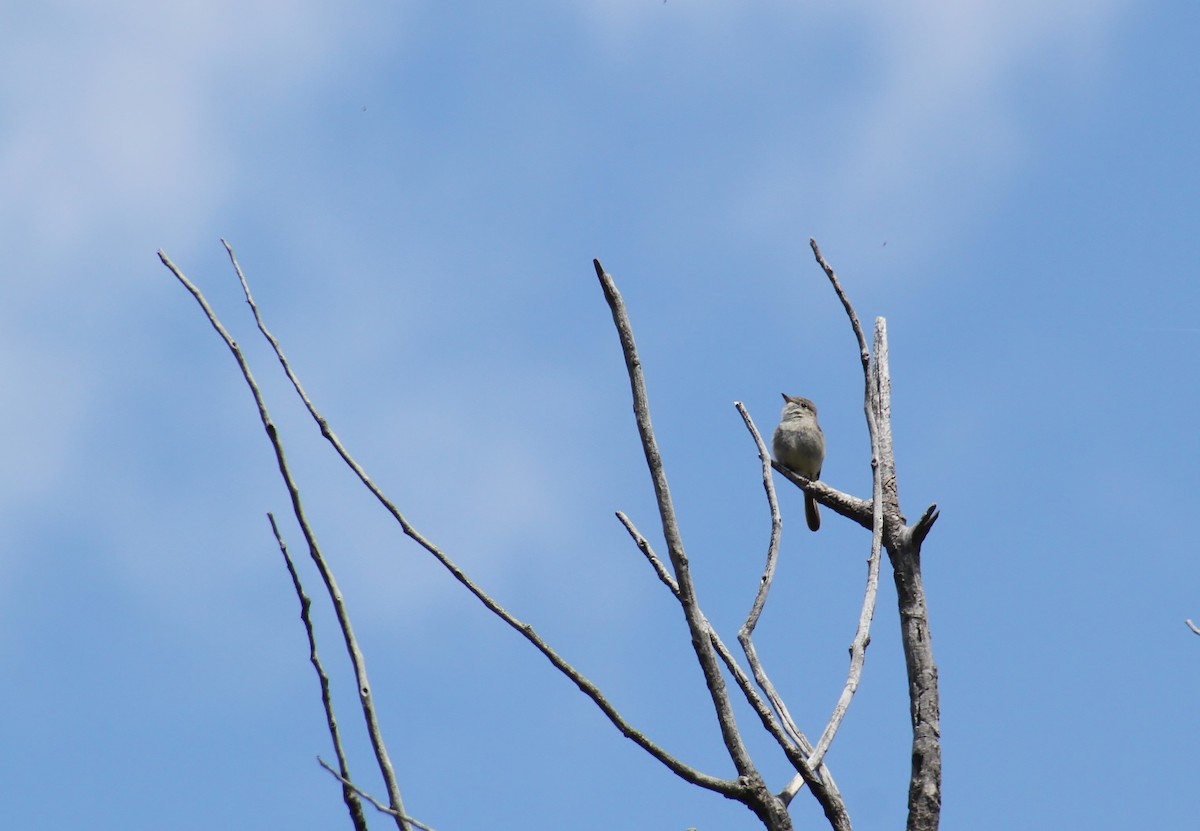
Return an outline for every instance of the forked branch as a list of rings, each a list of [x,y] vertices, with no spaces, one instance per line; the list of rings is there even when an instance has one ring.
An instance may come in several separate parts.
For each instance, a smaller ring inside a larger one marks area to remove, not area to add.
[[[812,755],[813,746],[793,722],[782,700],[760,666],[755,667],[757,657],[750,658],[756,681],[770,701],[769,706],[759,695],[750,679],[709,621],[705,618],[705,626],[714,648],[732,676],[746,700],[758,715],[764,728],[773,738],[799,772],[798,781],[808,783],[835,831],[849,831],[850,825],[846,806],[829,769],[822,763],[816,770],[808,765],[807,759]],[[661,580],[678,600],[679,594],[677,585],[646,539],[625,514],[617,511],[617,516]],[[777,795],[783,804],[787,805],[795,794],[795,790]]]
[[[403,532],[434,557],[462,585],[487,608],[545,656],[556,669],[572,681],[603,713],[620,732],[685,781],[732,798],[742,797],[749,790],[743,781],[721,779],[692,768],[668,753],[631,725],[605,697],[599,688],[548,645],[532,626],[517,619],[471,579],[442,551],[413,527],[343,445],[305,391],[276,338],[267,329],[231,247],[223,241],[259,330],[270,345],[293,388],[326,439],[360,481],[397,522]],[[284,461],[282,443],[269,417],[259,389],[240,350],[200,292],[160,251],[162,261],[200,304],[210,322],[233,352],[254,397],[276,454],[299,518],[303,517],[298,490]],[[318,564],[335,600],[335,608],[343,609],[333,576],[322,558]],[[388,783],[393,813],[401,823],[406,816],[397,789]],[[312,550],[319,550],[306,520],[301,519],[301,527]],[[364,704],[369,701],[369,690],[364,669],[359,681]],[[339,614],[344,633],[350,632],[348,616],[344,622]],[[368,718],[369,726],[375,722],[373,708]],[[387,758],[384,751],[381,761]]]
[[[320,660],[310,613],[311,600],[305,593],[298,573],[273,515],[268,512],[268,519],[300,603],[300,614],[310,647],[310,660],[318,679],[326,722],[334,748],[340,772],[335,774],[343,783],[343,800],[349,812],[355,831],[367,831],[367,824],[357,789],[350,782],[350,772],[334,710],[329,679]]]
[[[617,330],[630,382],[634,415],[656,498],[662,530],[678,593],[678,598],[691,638],[692,645],[712,701],[722,739],[739,775],[742,792],[736,797],[759,816],[768,828],[790,829],[791,823],[784,804],[768,791],[750,756],[737,727],[733,709],[705,618],[699,606],[662,461],[652,427],[644,375],[626,308],[614,281],[597,260],[593,260],[594,267]]]
[[[231,246],[224,243],[257,325],[323,437],[408,536],[431,555],[482,604],[522,636],[589,697],[617,729],[684,780],[744,803],[773,831],[791,831],[787,806],[802,782],[809,785],[835,831],[850,831],[849,818],[824,759],[859,684],[873,615],[882,548],[887,550],[893,566],[899,603],[914,733],[908,831],[936,831],[940,814],[940,755],[937,674],[932,655],[920,565],[920,547],[938,517],[936,506],[930,506],[914,526],[908,527],[900,513],[891,436],[886,328],[882,318],[876,321],[873,358],[851,303],[814,242],[809,242],[848,315],[858,342],[866,389],[864,406],[872,443],[873,493],[870,503],[804,479],[772,462],[760,435],[741,403],[737,406],[758,448],[772,524],[766,563],[755,600],[739,635],[753,675],[753,682],[724,644],[700,608],[651,421],[645,381],[627,311],[613,280],[596,260],[594,266],[618,333],[630,383],[636,424],[652,482],[668,558],[662,561],[625,515],[617,515],[681,607],[723,741],[739,776],[727,780],[705,774],[679,761],[631,726],[592,682],[554,651],[531,626],[517,619],[471,579],[447,555],[414,528],[349,453],[307,395],[274,336],[267,330]],[[847,680],[828,723],[815,747],[798,729],[754,650],[752,635],[767,600],[778,557],[781,522],[771,474],[771,466],[826,507],[873,531],[865,596],[851,650]],[[393,817],[402,831],[421,825],[406,815],[375,714],[365,668],[340,592],[309,525],[279,437],[250,369],[240,350],[197,288],[159,251],[160,258],[195,299],[235,357],[258,408],[305,539],[333,603],[356,674],[365,721],[388,790],[389,806],[382,805],[352,785],[329,699],[328,681],[317,659],[306,597],[272,517],[272,524],[297,591],[340,768],[327,768],[340,781],[357,830],[365,828],[359,794]],[[753,762],[737,726],[722,665],[799,774],[779,796],[770,793]]]
[[[291,473],[278,432],[270,416],[260,389],[240,348],[220,321],[202,293],[170,260],[163,251],[158,251],[160,259],[199,304],[207,319],[230,350],[254,399],[260,418],[276,456],[278,468],[289,494],[294,514],[305,538],[312,559],[322,577],[334,608],[355,673],[362,710],[367,729],[398,825],[401,831],[408,831],[404,808],[394,770],[385,745],[373,703],[372,690],[366,670],[365,657],[358,645],[340,589],[322,553],[314,532],[307,519],[298,485]]]
[[[913,728],[912,758],[906,831],[936,831],[940,821],[941,793],[941,761],[938,684],[920,565],[921,546],[939,515],[935,506],[930,506],[915,526],[907,526],[900,509],[891,426],[890,378],[886,324],[882,318],[876,319],[873,363],[855,312],[836,275],[813,240],[809,240],[813,253],[845,308],[858,342],[867,388],[867,418],[872,437],[875,492],[872,516],[873,537],[882,526],[882,542],[892,564],[901,624],[901,635],[909,684],[910,712]],[[817,492],[810,488],[806,489],[826,505]]]

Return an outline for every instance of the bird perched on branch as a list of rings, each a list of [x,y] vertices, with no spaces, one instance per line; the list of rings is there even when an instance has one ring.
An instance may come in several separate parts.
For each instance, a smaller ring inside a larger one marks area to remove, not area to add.
[[[808,398],[787,396],[786,392],[783,396],[785,403],[781,415],[781,420],[773,435],[772,448],[775,460],[785,467],[810,480],[819,480],[825,455],[825,444],[823,434],[817,420],[817,408]],[[820,528],[820,518],[817,505],[810,494],[805,492],[805,513],[808,526],[814,532]]]

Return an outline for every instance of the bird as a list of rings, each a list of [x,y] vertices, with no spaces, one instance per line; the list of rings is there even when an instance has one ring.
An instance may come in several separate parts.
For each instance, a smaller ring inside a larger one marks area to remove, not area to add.
[[[785,403],[781,413],[781,420],[773,435],[772,449],[775,460],[781,465],[810,480],[819,480],[825,455],[825,444],[823,434],[817,420],[817,409],[811,400],[801,397],[793,397],[783,393]],[[806,491],[805,496],[805,513],[808,526],[813,533],[820,528],[820,517],[815,500]]]

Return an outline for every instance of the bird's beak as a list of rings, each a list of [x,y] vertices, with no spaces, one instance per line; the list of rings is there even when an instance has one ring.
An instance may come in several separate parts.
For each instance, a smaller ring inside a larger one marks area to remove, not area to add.
[[[781,393],[782,396],[785,401],[786,402],[790,400],[787,394],[785,393]]]

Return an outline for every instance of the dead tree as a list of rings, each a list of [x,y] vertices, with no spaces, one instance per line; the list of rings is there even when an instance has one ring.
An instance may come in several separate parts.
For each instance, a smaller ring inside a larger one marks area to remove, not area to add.
[[[619,732],[686,782],[742,803],[771,831],[788,831],[793,827],[788,808],[798,791],[807,786],[835,831],[851,830],[849,813],[825,759],[859,684],[874,612],[882,550],[887,550],[896,584],[913,725],[912,764],[906,828],[910,831],[932,831],[938,827],[941,799],[941,765],[937,671],[933,660],[920,557],[922,545],[939,514],[931,505],[913,526],[901,514],[890,424],[890,384],[885,320],[875,321],[873,349],[869,348],[856,314],[837,277],[813,241],[809,243],[846,313],[858,344],[864,379],[864,409],[872,450],[873,493],[869,501],[842,493],[818,481],[809,481],[772,461],[756,426],[741,402],[734,402],[757,449],[772,524],[765,564],[751,608],[738,634],[748,672],[707,619],[700,605],[651,421],[648,395],[628,313],[613,279],[596,260],[593,264],[617,331],[631,387],[633,411],[656,499],[666,557],[662,558],[623,512],[615,514],[681,609],[712,705],[720,735],[737,775],[727,779],[693,768],[648,738],[608,701],[601,690],[545,641],[534,628],[510,613],[407,520],[345,447],[305,391],[279,343],[266,326],[231,247],[224,243],[260,334],[268,341],[294,390],[332,448],[411,540],[436,560],[489,611],[527,641],[588,697]],[[831,510],[871,531],[866,586],[844,687],[822,733],[814,743],[798,729],[754,647],[752,635],[766,603],[776,570],[782,523],[771,468]],[[365,659],[354,634],[348,607],[305,513],[300,488],[288,464],[282,440],[244,354],[197,287],[160,251],[158,257],[194,298],[233,355],[253,398],[291,500],[292,511],[330,599],[356,679],[363,720],[387,791],[386,805],[356,787],[341,741],[328,680],[318,656],[308,599],[273,515],[267,515],[298,596],[337,763],[323,766],[339,780],[352,824],[359,831],[367,828],[361,798],[392,818],[401,831],[428,826],[407,815],[377,717]],[[796,771],[789,783],[772,791],[754,763],[734,714],[730,680]]]

